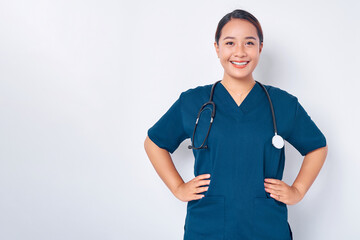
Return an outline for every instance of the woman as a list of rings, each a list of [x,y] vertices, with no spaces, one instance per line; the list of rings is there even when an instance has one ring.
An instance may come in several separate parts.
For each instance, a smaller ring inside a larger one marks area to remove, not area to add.
[[[155,169],[170,190],[178,199],[187,203],[187,212],[184,228],[184,240],[231,240],[244,239],[285,240],[292,239],[292,233],[287,218],[287,205],[297,204],[309,189],[321,169],[327,154],[327,146],[325,137],[301,105],[296,97],[282,89],[255,81],[252,74],[258,62],[263,45],[263,36],[261,27],[257,19],[248,12],[238,9],[224,16],[220,21],[217,28],[214,45],[219,59],[224,69],[223,79],[215,84],[200,86],[182,92],[177,100],[170,108],[148,131],[148,135],[145,141],[145,149]],[[186,138],[191,138],[192,143],[191,147],[195,158],[194,172],[195,178],[185,184],[174,166],[170,156]],[[282,181],[285,158],[283,143],[284,138],[305,157],[298,176],[291,186]],[[194,129],[199,110],[209,99],[213,90],[212,100],[216,105],[206,105],[200,115],[195,133]],[[211,116],[213,109],[216,113],[210,125]]]

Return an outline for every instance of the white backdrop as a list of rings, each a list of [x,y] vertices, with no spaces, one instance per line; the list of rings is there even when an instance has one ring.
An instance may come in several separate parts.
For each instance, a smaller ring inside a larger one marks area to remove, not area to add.
[[[296,96],[326,137],[329,148],[328,157],[318,177],[303,200],[298,204],[289,206],[289,222],[296,240],[319,240],[357,239],[360,235],[359,222],[359,185],[355,177],[360,170],[359,137],[359,57],[359,1],[222,1],[164,1],[67,0],[59,1],[9,1],[1,0],[0,8],[0,239],[12,240],[19,239],[53,240],[64,239],[137,239],[182,240],[187,205],[173,196],[154,170],[144,150],[143,144],[148,130],[176,100],[181,92],[199,85],[210,84],[222,78],[223,70],[213,47],[215,31],[219,20],[227,13],[237,8],[249,11],[260,20],[264,34],[264,48],[253,77],[258,81],[281,88]],[[193,178],[193,156],[186,146],[191,142],[187,138],[172,156],[178,170],[185,182]],[[303,157],[290,144],[286,143],[286,163],[283,180],[291,185],[300,168]]]

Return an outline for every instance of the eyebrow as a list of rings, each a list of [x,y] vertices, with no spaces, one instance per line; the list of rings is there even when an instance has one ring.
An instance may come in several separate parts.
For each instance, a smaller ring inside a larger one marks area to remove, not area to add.
[[[224,38],[223,39],[223,40],[230,39],[235,39],[235,37],[228,36]],[[247,36],[247,37],[244,38],[247,39],[252,39],[257,40],[255,37],[251,36]]]

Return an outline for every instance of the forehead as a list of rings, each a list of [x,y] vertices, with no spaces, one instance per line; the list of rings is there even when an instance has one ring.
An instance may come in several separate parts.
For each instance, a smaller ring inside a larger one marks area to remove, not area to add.
[[[242,39],[249,36],[252,36],[258,39],[256,27],[251,23],[246,20],[240,19],[233,19],[226,23],[222,29],[221,34],[220,40],[223,40],[223,38],[228,37],[232,37],[240,39]]]

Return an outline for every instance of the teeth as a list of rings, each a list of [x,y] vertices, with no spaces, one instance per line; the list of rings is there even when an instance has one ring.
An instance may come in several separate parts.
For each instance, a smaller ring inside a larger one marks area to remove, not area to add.
[[[230,62],[236,65],[245,65],[249,62],[244,62],[240,63],[236,62]]]

